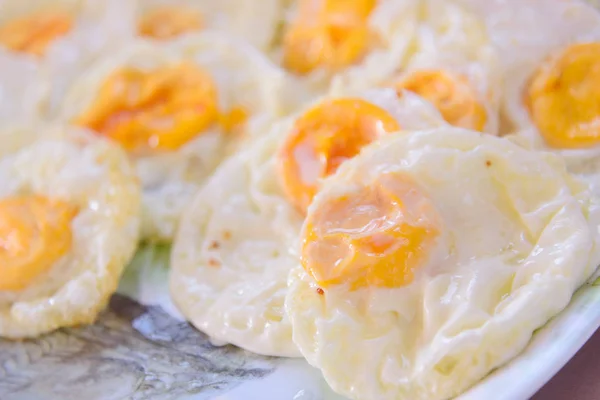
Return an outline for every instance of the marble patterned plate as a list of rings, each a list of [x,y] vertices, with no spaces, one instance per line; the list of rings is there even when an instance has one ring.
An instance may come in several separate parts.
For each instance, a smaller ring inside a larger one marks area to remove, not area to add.
[[[166,288],[168,248],[147,247],[140,250],[124,277],[118,294],[113,297],[107,310],[94,325],[80,328],[64,329],[37,339],[18,342],[0,341],[0,400],[95,400],[146,399],[155,400],[190,399],[245,400],[250,399],[273,400],[343,400],[330,390],[318,371],[301,359],[292,360],[258,356],[231,346],[217,347],[212,345],[207,337],[182,320],[170,302]],[[577,292],[570,304],[564,311],[536,333],[528,348],[516,359],[494,372],[459,398],[463,400],[526,400],[556,373],[577,351],[600,325],[600,286],[586,285]]]

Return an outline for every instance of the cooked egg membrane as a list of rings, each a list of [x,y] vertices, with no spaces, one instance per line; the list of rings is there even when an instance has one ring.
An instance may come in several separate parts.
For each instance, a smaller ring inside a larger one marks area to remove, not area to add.
[[[574,291],[592,275],[600,262],[600,201],[585,183],[567,173],[564,163],[555,155],[523,148],[506,139],[444,126],[437,129],[385,137],[339,168],[336,174],[327,179],[308,210],[300,240],[301,264],[291,269],[285,307],[293,328],[293,340],[310,364],[320,369],[332,389],[352,399],[451,399],[524,350],[534,331],[567,306]]]
[[[93,322],[117,287],[121,273],[135,251],[138,237],[140,193],[138,181],[126,156],[118,147],[87,132],[62,126],[33,126],[29,129],[1,130],[0,135],[3,144],[0,155],[0,336],[10,338],[32,337],[63,327]],[[45,135],[41,139],[38,130],[43,130]]]
[[[266,50],[271,46],[283,13],[284,0],[273,0],[261,1],[260,6],[253,0],[224,0],[220,1],[204,0],[139,0],[136,5],[136,26],[138,35],[159,40],[171,39],[179,35],[204,30],[214,30],[224,32],[236,36],[261,49]]]
[[[594,72],[600,64],[600,12],[581,1],[521,1],[503,2],[499,1],[481,2],[462,0],[485,17],[489,31],[499,52],[505,81],[502,104],[505,123],[502,133],[516,133],[529,141],[532,146],[557,153],[564,158],[570,171],[585,176],[600,185],[600,133],[595,125],[598,115],[597,97],[598,77]]]
[[[329,126],[321,118],[337,118],[324,113],[314,114],[315,110],[331,110],[331,105],[346,101],[362,110],[376,112],[384,118],[390,117],[404,129],[412,129],[444,125],[440,116],[428,103],[414,95],[408,94],[399,100],[393,90],[377,90],[350,98],[321,98],[301,112],[275,123],[268,134],[264,135],[221,165],[200,191],[184,214],[173,248],[171,263],[170,290],[175,304],[192,324],[219,342],[231,343],[259,354],[296,357],[300,355],[292,340],[292,330],[283,308],[288,272],[298,261],[294,249],[303,220],[303,211],[299,209],[295,198],[290,198],[282,183],[281,168],[281,153],[301,120],[315,118],[310,134],[325,134]],[[315,169],[307,159],[302,168]],[[350,113],[344,113],[339,116],[347,121]],[[362,121],[365,125],[369,116],[365,113]],[[330,133],[336,135],[344,134],[341,130]],[[372,122],[381,129],[381,121]]]
[[[98,63],[77,80],[69,92],[62,109],[62,120],[90,127],[102,135],[106,135],[128,148],[143,186],[142,215],[142,237],[150,240],[171,241],[181,212],[206,178],[232,148],[236,147],[251,128],[264,124],[282,113],[279,98],[284,77],[281,72],[257,51],[246,43],[215,32],[204,32],[194,35],[188,35],[161,45],[144,41],[137,42],[110,58]],[[117,94],[124,89],[128,96]],[[119,108],[124,101],[125,112]]]

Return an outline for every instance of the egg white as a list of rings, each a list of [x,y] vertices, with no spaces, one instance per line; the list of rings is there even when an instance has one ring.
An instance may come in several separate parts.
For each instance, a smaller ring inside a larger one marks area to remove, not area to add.
[[[293,326],[293,340],[311,365],[321,369],[326,380],[335,391],[353,399],[446,399],[454,397],[523,350],[534,332],[568,304],[574,291],[592,275],[600,262],[600,202],[585,184],[567,173],[564,163],[554,155],[525,149],[506,139],[455,128],[444,127],[439,129],[386,137],[369,147],[327,179],[308,210],[309,216],[330,199],[354,192],[358,185],[366,185],[382,173],[402,172],[413,179],[431,199],[441,218],[441,233],[427,259],[415,272],[414,280],[402,287],[389,289],[368,287],[351,291],[343,284],[323,288],[321,294],[315,281],[299,264],[290,271],[286,310]]]
[[[70,122],[90,106],[103,82],[114,71],[127,66],[146,70],[178,63],[186,60],[202,67],[210,73],[218,89],[219,107],[225,111],[240,105],[251,114],[248,126],[260,125],[282,113],[279,99],[284,77],[282,72],[251,46],[242,41],[214,32],[204,32],[193,35],[188,35],[161,45],[148,41],[137,41],[112,57],[96,64],[75,82],[68,94],[62,107],[61,120]],[[174,235],[181,211],[191,199],[202,183],[225,156],[234,136],[225,134],[215,125],[187,143],[178,150],[134,158],[133,162],[143,186],[142,213],[142,237],[151,240],[170,241]]]
[[[33,126],[28,129],[0,131],[3,146],[0,152],[0,198],[26,194],[35,194],[60,199],[78,207],[79,211],[71,223],[73,242],[67,253],[46,272],[35,278],[27,288],[19,291],[0,291],[0,336],[11,338],[31,337],[63,327],[93,322],[117,287],[121,273],[135,250],[138,240],[140,192],[138,181],[126,156],[118,147],[85,131],[61,126]],[[35,131],[44,129],[43,138]]]
[[[4,49],[0,49],[0,90],[0,129],[9,131],[12,127],[28,125],[40,119],[44,112],[43,108],[43,104],[45,96],[44,85],[44,81],[39,66],[32,60],[25,58],[17,58]]]
[[[274,124],[270,132],[224,163],[197,194],[192,204],[183,215],[172,253],[170,285],[171,294],[176,305],[192,324],[219,342],[231,343],[256,353],[280,356],[300,356],[292,340],[292,330],[283,308],[288,272],[298,261],[294,248],[304,218],[287,199],[279,182],[276,153],[298,116],[293,115]],[[393,89],[364,93],[361,97],[384,108],[396,118],[404,129],[438,126],[445,124],[438,113],[430,105],[414,95],[408,94],[399,101]]]

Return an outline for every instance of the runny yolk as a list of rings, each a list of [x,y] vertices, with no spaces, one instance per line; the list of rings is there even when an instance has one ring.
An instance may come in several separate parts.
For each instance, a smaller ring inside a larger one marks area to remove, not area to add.
[[[440,231],[440,218],[430,198],[410,178],[399,173],[388,173],[380,176],[372,185],[362,186],[352,193],[329,199],[311,212],[307,217],[302,239],[301,260],[303,267],[316,281],[320,287],[339,284],[348,284],[351,290],[363,287],[375,287],[396,288],[410,283],[414,277],[414,273],[425,260],[435,243]]]
[[[71,29],[73,24],[73,17],[67,13],[58,12],[41,12],[16,19],[0,27],[0,43],[12,51],[26,53],[38,56],[43,56],[47,48],[54,40],[68,33]]]
[[[436,107],[447,122],[455,126],[479,131],[483,131],[487,120],[485,107],[480,103],[476,92],[465,77],[451,74],[442,70],[418,70],[408,75],[396,84],[396,89],[401,96],[401,90],[407,90],[416,93],[432,103]]]
[[[283,42],[283,64],[289,70],[298,74],[306,74],[321,67],[330,71],[336,71],[357,62],[367,52],[372,36],[368,24],[368,18],[376,4],[376,0],[358,0],[354,1],[340,0],[300,0],[298,16],[286,29]]]
[[[143,71],[133,68],[124,68],[115,72],[103,83],[93,104],[75,121],[78,125],[87,127],[118,142],[125,148],[131,151],[158,150],[176,150],[215,123],[219,121],[217,90],[216,85],[209,74],[193,64],[183,63],[178,65],[164,67],[151,71]]]
[[[575,44],[567,48],[560,54],[541,66],[532,77],[524,94],[524,100],[533,121],[549,146],[569,149],[594,147],[600,144],[600,42]]]
[[[51,199],[41,196],[32,195],[11,197],[0,200],[0,290],[16,291],[27,288],[32,281],[51,268],[53,264],[68,252],[72,243],[72,232],[70,226],[72,220],[77,213],[77,209],[64,201]]]
[[[163,6],[150,11],[143,15],[138,23],[138,31],[140,35],[157,39],[169,39],[185,33],[202,29],[203,25],[203,19],[201,14],[194,10],[185,7]]]
[[[309,110],[295,122],[280,151],[278,157],[280,172],[284,189],[290,201],[301,211],[305,211],[311,202],[319,186],[320,179],[334,173],[342,162],[357,155],[364,146],[374,141],[383,134],[398,131],[400,127],[396,119],[383,109],[362,99],[345,98],[326,101]]]

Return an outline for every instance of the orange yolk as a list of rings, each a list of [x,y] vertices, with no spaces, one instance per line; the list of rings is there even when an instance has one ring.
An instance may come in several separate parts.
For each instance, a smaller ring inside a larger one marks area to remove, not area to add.
[[[235,134],[242,130],[249,116],[246,110],[242,107],[235,107],[225,113],[220,114],[219,119],[220,124],[224,132],[232,134]]]
[[[0,43],[11,50],[24,53],[40,56],[44,54],[48,46],[56,39],[66,34],[71,30],[73,23],[73,19],[69,14],[60,12],[44,12],[31,15],[17,19],[6,24],[0,28]]]
[[[178,65],[164,67],[147,72],[132,68],[125,68],[114,73],[103,83],[96,99],[88,110],[75,121],[78,125],[87,127],[118,142],[125,148],[131,151],[158,150],[176,150],[215,123],[220,122],[217,101],[217,88],[209,74],[193,64],[184,63]]]
[[[185,33],[202,29],[203,25],[202,15],[194,10],[183,7],[164,6],[155,9],[148,12],[142,16],[138,24],[138,33],[142,36],[158,39],[169,39]]]
[[[449,123],[455,126],[480,131],[484,129],[487,120],[485,107],[480,103],[476,92],[465,77],[450,74],[441,70],[420,70],[412,73],[395,85],[400,96],[403,89],[416,93],[432,103],[440,112],[443,118]]]
[[[524,100],[533,121],[549,146],[568,149],[587,148],[600,145],[600,43],[584,43],[570,46],[559,55],[541,66],[531,79],[524,95]]]
[[[337,71],[358,61],[367,52],[372,36],[371,32],[368,26],[368,18],[376,4],[375,0],[344,1],[340,0],[301,0],[299,7],[298,17],[288,27],[284,35],[283,46],[283,64],[289,70],[298,74],[306,74],[318,68],[322,67],[330,71]]]
[[[364,146],[374,141],[383,134],[398,131],[400,127],[397,122],[386,110],[364,100],[347,98],[327,101],[323,102],[307,112],[296,121],[292,130],[286,139],[278,155],[280,172],[284,189],[290,201],[301,211],[305,211],[318,189],[320,179],[334,173],[342,162],[357,155]]]
[[[384,174],[371,185],[362,187],[353,193],[330,199],[322,204],[307,217],[302,243],[301,260],[303,267],[321,287],[338,284],[348,284],[352,290],[364,287],[377,287],[394,288],[403,286],[412,282],[416,270],[430,252],[440,231],[440,219],[432,202],[424,192],[406,176],[396,173]]]
[[[32,195],[7,198],[0,200],[0,290],[18,291],[27,288],[37,277],[50,269],[55,262],[65,255],[72,245],[72,233],[70,225],[77,212],[76,208],[62,201],[49,199],[45,197]]]

